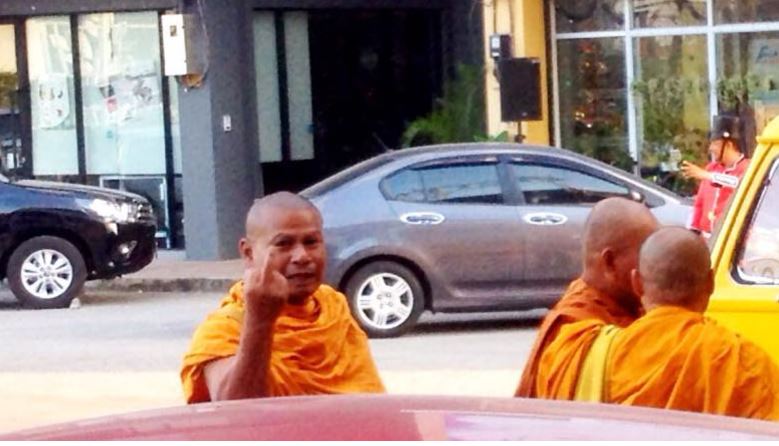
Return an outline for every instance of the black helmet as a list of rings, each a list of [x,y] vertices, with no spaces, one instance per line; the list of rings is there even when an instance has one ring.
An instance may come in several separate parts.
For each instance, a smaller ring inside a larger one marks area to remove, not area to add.
[[[732,140],[738,144],[740,149],[741,137],[742,133],[741,128],[741,121],[738,116],[730,115],[716,115],[713,120],[712,127],[709,136],[711,140],[724,139],[728,139]]]

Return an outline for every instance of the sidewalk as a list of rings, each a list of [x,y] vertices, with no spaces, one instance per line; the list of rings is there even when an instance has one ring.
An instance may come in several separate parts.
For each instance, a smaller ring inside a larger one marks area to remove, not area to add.
[[[158,256],[154,261],[139,272],[111,280],[104,280],[88,282],[85,287],[91,291],[133,291],[156,292],[187,292],[191,291],[210,292],[223,292],[242,276],[241,260],[213,261],[186,261],[184,251],[159,251]]]

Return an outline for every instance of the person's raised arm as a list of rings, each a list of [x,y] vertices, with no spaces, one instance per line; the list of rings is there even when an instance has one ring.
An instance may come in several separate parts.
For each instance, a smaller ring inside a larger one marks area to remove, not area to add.
[[[236,355],[209,363],[204,370],[206,381],[212,401],[266,397],[270,395],[269,374],[271,353],[275,322],[287,301],[289,293],[287,279],[280,273],[273,269],[272,252],[268,251],[261,269],[247,268],[244,274],[243,296],[245,303],[245,313],[239,346]]]

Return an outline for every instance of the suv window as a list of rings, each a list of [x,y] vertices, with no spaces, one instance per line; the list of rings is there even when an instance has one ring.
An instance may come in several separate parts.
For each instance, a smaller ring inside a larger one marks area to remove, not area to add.
[[[537,205],[562,204],[592,204],[609,197],[618,196],[629,196],[629,188],[576,170],[547,165],[511,163],[511,169],[527,204]]]
[[[751,215],[751,219],[748,225],[743,229],[742,238],[742,247],[737,258],[736,271],[739,279],[744,282],[754,284],[779,284],[779,183],[777,179],[779,167],[779,159],[774,164],[766,181],[760,196]]]
[[[434,203],[457,203],[500,204],[504,203],[503,195],[499,180],[497,164],[491,163],[478,163],[464,164],[460,163],[408,168],[391,175],[382,181],[382,189],[386,197],[391,200]]]

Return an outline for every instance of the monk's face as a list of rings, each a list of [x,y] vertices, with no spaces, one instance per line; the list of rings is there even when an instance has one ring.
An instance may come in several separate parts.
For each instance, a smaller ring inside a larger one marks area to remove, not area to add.
[[[299,303],[315,292],[322,283],[326,254],[323,236],[321,217],[316,211],[304,208],[292,210],[288,209],[268,208],[258,220],[251,225],[250,232],[241,244],[242,255],[248,268],[262,268],[265,257],[270,253],[273,268],[282,274],[288,281],[290,293],[289,302],[293,304]]]

